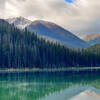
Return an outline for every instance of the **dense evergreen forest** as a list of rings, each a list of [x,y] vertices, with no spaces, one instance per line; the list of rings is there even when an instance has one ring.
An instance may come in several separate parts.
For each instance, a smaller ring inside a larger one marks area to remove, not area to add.
[[[42,38],[38,38],[38,37],[36,34],[28,32],[26,28],[24,31],[21,31],[13,26],[14,25],[9,25],[6,21],[2,20],[0,20],[0,68],[53,68],[70,67],[74,66],[76,67],[81,66],[79,67],[90,66],[100,66],[100,46],[98,45],[96,45],[87,49],[79,49],[75,50],[70,48],[68,48],[58,43],[52,43]]]

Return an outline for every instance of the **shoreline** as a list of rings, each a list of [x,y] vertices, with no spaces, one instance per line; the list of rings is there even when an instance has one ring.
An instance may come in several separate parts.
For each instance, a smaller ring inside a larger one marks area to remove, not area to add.
[[[45,68],[41,69],[37,68],[30,68],[32,69],[26,68],[16,68],[15,70],[15,68],[1,69],[0,68],[0,73],[2,73],[6,72],[4,73],[9,72],[78,72],[91,71],[89,72],[96,71],[100,71],[100,67],[72,67],[68,68],[58,68],[60,69],[56,68],[51,69],[53,68],[49,69],[51,68]]]

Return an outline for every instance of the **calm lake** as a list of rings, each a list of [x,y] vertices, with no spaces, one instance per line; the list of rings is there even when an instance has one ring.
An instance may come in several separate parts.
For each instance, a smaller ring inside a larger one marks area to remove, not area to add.
[[[19,73],[1,73],[0,76],[0,100],[88,100],[100,100],[100,73],[98,72],[83,72],[79,73],[67,72],[30,72],[23,72]]]

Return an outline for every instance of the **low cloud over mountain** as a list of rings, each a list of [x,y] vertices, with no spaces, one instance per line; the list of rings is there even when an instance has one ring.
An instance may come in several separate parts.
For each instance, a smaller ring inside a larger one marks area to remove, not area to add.
[[[0,0],[0,16],[1,18],[5,18],[17,16],[22,16],[31,19],[31,20],[38,19],[46,20],[51,21],[63,26],[64,28],[68,29],[72,32],[81,37],[85,36],[88,32],[88,34],[95,33],[100,33],[100,27],[99,29],[100,24],[99,20],[100,16],[99,10],[100,6],[100,1],[98,0],[74,0],[72,1],[74,2],[70,3],[65,0]]]

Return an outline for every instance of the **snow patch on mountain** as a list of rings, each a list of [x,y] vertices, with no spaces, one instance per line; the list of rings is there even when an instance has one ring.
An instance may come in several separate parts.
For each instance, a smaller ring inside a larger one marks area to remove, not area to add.
[[[23,29],[32,23],[31,21],[22,17],[17,17],[13,18],[6,19],[6,21],[10,24],[12,24],[16,27],[20,29]]]

